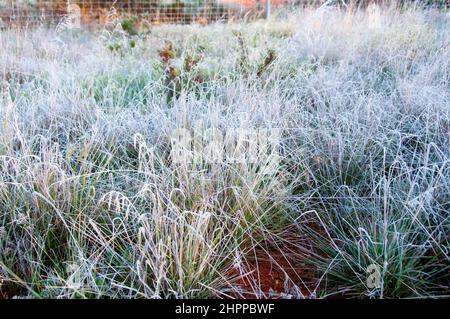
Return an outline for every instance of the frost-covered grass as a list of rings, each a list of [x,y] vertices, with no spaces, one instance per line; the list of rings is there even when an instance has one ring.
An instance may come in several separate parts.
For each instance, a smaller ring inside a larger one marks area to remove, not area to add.
[[[132,37],[119,30],[5,30],[0,32],[0,277],[5,296],[14,287],[22,296],[76,298],[149,298],[230,296],[235,289],[231,274],[248,272],[246,260],[255,258],[255,251],[285,228],[294,229],[310,243],[311,251],[298,250],[310,267],[318,271],[313,296],[342,295],[346,297],[414,297],[449,295],[450,173],[449,160],[450,62],[448,14],[432,11],[390,9],[366,12],[324,8],[280,15],[269,21],[201,26],[158,26]],[[198,121],[226,132],[233,129],[281,128],[280,165],[269,174],[262,173],[267,163],[261,158],[255,164],[175,165],[170,158],[170,135],[178,128],[193,128]],[[380,287],[368,288],[366,268],[373,263],[381,269]]]

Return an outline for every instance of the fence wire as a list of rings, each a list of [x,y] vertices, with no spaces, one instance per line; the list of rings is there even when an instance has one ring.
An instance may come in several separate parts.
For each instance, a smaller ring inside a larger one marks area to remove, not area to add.
[[[104,24],[116,17],[127,17],[152,23],[206,23],[223,20],[238,19],[250,16],[261,17],[268,13],[266,1],[270,4],[269,8],[273,8],[315,5],[332,2],[336,4],[344,4],[352,2],[360,4],[368,4],[374,2],[390,2],[387,0],[0,0],[0,27],[12,25],[27,25],[41,23],[47,24],[58,23],[68,16],[76,16],[82,24],[97,23]],[[449,0],[392,0],[401,3],[413,3],[437,4],[448,7]]]
[[[261,16],[266,12],[266,0],[120,0],[19,0],[0,0],[0,17],[2,25],[19,24],[46,23],[54,23],[71,14],[79,14],[82,23],[90,23],[95,22],[104,23],[113,16],[122,16],[135,17],[153,23],[182,23],[203,22],[207,23],[213,21],[243,18],[250,13]],[[271,7],[275,8],[294,4],[300,0],[269,0]],[[300,1],[304,3],[309,1]]]

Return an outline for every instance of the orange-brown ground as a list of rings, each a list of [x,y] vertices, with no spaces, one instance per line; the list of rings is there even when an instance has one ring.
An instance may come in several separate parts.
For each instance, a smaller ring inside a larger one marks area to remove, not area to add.
[[[254,256],[249,258],[243,267],[233,268],[228,275],[230,286],[228,296],[236,298],[247,298],[251,299],[258,298],[305,298],[314,297],[317,279],[317,272],[305,263],[308,254],[307,252],[308,246],[307,242],[291,230],[287,230],[276,236],[278,243],[265,243],[250,254]]]

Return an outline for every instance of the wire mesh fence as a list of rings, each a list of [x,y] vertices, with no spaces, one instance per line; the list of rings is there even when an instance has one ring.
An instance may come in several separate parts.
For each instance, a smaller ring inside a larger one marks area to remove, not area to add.
[[[63,19],[72,18],[83,24],[96,23],[104,24],[113,19],[126,17],[146,21],[150,23],[191,23],[195,22],[204,23],[223,20],[237,19],[247,17],[260,17],[268,15],[271,8],[317,5],[334,1],[332,0],[0,0],[0,26],[59,23]],[[337,0],[333,2],[344,4],[351,2],[362,4],[387,1],[385,0]],[[448,5],[449,0],[397,0],[401,2],[412,2],[435,3]]]
[[[3,25],[19,24],[44,23],[54,23],[69,15],[78,15],[82,23],[90,23],[95,22],[104,23],[113,16],[121,16],[136,17],[154,23],[184,23],[217,21],[243,17],[250,14],[262,16],[266,13],[266,8],[270,3],[270,7],[277,7],[295,4],[298,0],[68,0],[0,0],[0,18]]]

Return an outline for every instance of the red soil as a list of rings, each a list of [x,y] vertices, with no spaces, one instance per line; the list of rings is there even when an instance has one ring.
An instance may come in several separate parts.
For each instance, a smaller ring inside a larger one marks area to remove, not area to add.
[[[251,299],[260,298],[265,299],[272,298],[276,299],[283,298],[307,298],[312,297],[315,293],[316,281],[317,275],[315,270],[306,265],[305,260],[307,253],[305,247],[307,247],[307,243],[296,235],[288,230],[282,234],[283,238],[282,243],[262,245],[253,252],[254,257],[246,261],[246,265],[240,269],[233,268],[228,276],[230,284],[228,296],[238,298],[247,298]]]

